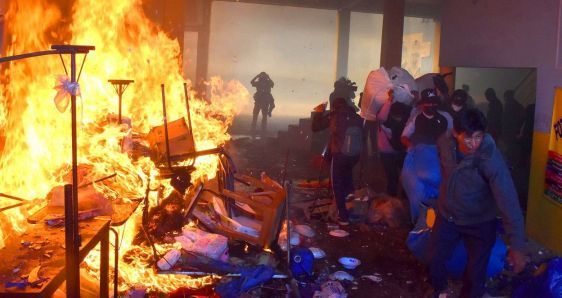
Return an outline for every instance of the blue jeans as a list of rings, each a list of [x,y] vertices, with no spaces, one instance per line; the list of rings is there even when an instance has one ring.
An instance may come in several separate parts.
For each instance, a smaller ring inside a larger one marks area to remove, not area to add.
[[[429,281],[436,293],[443,291],[447,288],[447,272],[445,264],[450,258],[458,242],[462,239],[466,247],[468,255],[468,261],[463,276],[463,285],[461,290],[460,297],[481,297],[485,292],[485,285],[487,268],[492,248],[496,240],[496,219],[482,223],[462,226],[448,221],[440,215],[437,215],[435,224],[430,237],[430,244],[428,252],[430,254],[429,277]]]

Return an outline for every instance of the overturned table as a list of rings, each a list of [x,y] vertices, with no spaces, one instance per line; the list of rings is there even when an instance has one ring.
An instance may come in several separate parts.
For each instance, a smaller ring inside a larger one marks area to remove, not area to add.
[[[64,228],[58,227],[51,227],[43,223],[30,225],[22,236],[13,235],[6,240],[5,247],[0,250],[0,297],[50,297],[59,287],[65,279],[65,235]],[[79,231],[81,238],[78,261],[82,262],[91,250],[99,243],[101,244],[100,267],[100,297],[108,297],[109,236],[110,218],[99,217],[79,222]],[[32,287],[28,284],[25,288],[7,287],[13,285],[22,280],[21,276],[27,276],[36,266],[40,266],[38,277],[46,279],[36,287]]]

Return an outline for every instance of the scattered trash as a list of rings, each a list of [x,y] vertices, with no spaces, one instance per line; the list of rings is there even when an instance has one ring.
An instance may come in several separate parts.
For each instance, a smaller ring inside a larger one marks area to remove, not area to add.
[[[34,283],[39,280],[39,276],[38,276],[41,266],[37,266],[33,268],[29,274],[27,279],[28,281],[28,283]]]
[[[337,271],[330,275],[330,279],[335,280],[341,281],[345,280],[352,281],[354,280],[354,277],[348,273],[344,271]]]
[[[354,269],[361,264],[360,260],[357,259],[352,257],[343,257],[338,260],[340,264],[342,264],[344,268],[349,269]]]
[[[336,237],[345,237],[349,235],[349,233],[347,231],[338,229],[339,230],[333,230],[329,232],[330,235]]]
[[[300,236],[296,233],[291,233],[290,242],[290,244],[294,246],[298,246],[301,242]]]
[[[245,268],[240,271],[241,277],[239,278],[235,278],[220,284],[214,289],[221,297],[225,298],[229,298],[240,297],[242,294],[250,289],[262,284],[270,280],[274,275],[274,269],[270,267],[264,265],[260,265],[253,268]]]
[[[175,237],[175,240],[181,243],[183,249],[201,254],[216,260],[228,261],[228,239],[222,235],[205,232],[193,226],[187,225],[183,227],[181,236]]]
[[[513,298],[534,297],[547,297],[558,298],[562,297],[562,259],[561,257],[550,260],[544,270],[516,288],[512,295]]]
[[[313,271],[314,256],[310,249],[303,247],[297,247],[291,249],[291,253],[290,268],[293,276],[298,279],[300,277],[307,277],[312,275]]]
[[[315,247],[309,247],[313,254],[315,259],[319,259],[324,258],[326,254],[325,253],[322,249]]]
[[[136,285],[135,285],[130,289],[129,290],[124,297],[127,298],[144,298],[146,294],[147,289],[144,285],[138,284]]]
[[[365,275],[361,276],[361,278],[368,279],[374,282],[378,283],[382,281],[382,277],[381,277],[377,275]]]
[[[157,262],[158,269],[159,268],[162,270],[169,270],[176,264],[179,259],[181,255],[180,251],[176,249],[173,249],[169,251]]]
[[[321,285],[321,291],[316,291],[314,294],[313,298],[346,298],[347,294],[344,289],[340,282],[336,281],[327,281]]]
[[[340,228],[338,224],[334,223],[330,223],[329,221],[326,226],[328,231],[337,230]]]
[[[261,252],[263,253],[258,254],[256,258],[257,260],[257,264],[260,265],[266,265],[272,267],[276,267],[278,263],[278,262],[275,257],[272,253],[265,252]]]
[[[296,232],[303,236],[310,238],[314,237],[316,233],[315,232],[310,226],[306,225],[296,225],[294,229],[295,229]]]
[[[376,197],[372,202],[368,212],[368,219],[367,219],[369,223],[381,224],[382,223],[386,225],[391,228],[395,228],[407,225],[409,218],[408,212],[402,201],[398,198],[386,195],[381,195],[383,196]]]

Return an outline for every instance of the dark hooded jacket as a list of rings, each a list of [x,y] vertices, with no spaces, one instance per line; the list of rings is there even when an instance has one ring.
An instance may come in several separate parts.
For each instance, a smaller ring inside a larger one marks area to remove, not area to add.
[[[456,139],[449,137],[449,144],[448,148],[444,146],[440,147],[440,155],[442,170],[442,180],[438,202],[438,211],[445,219],[458,225],[469,225],[481,223],[492,220],[496,217],[498,210],[501,215],[503,224],[512,248],[521,251],[524,247],[524,222],[517,194],[509,171],[493,139],[489,134],[485,134],[481,144],[476,152],[461,159],[457,157]]]

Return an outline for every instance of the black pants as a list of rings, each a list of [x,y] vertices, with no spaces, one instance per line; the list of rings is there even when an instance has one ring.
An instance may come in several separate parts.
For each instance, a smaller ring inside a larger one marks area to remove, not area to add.
[[[393,196],[397,196],[398,192],[399,180],[401,170],[403,166],[404,160],[406,153],[404,152],[386,153],[380,152],[380,158],[386,175],[387,181],[387,186],[386,190],[387,194]]]
[[[429,252],[432,254],[429,269],[429,281],[436,293],[439,293],[447,288],[447,273],[445,264],[452,254],[459,240],[463,239],[468,255],[468,261],[463,276],[463,285],[461,290],[460,297],[481,297],[485,292],[485,285],[487,268],[490,255],[496,239],[496,221],[494,220],[478,224],[461,226],[447,220],[438,214],[430,238],[430,247]]]
[[[377,140],[378,122],[376,121],[365,120],[363,129],[364,135],[364,140],[366,140],[365,146],[368,148],[370,147],[372,151],[365,150],[368,154],[368,156],[373,155],[377,152]]]
[[[344,220],[348,220],[348,213],[345,204],[345,200],[348,194],[354,193],[353,176],[353,168],[359,160],[359,156],[351,157],[352,156],[347,156],[341,153],[336,153],[332,155],[331,173],[332,187],[340,218]]]
[[[252,131],[255,131],[257,122],[258,116],[261,110],[262,117],[261,120],[261,130],[265,132],[267,125],[268,109],[268,105],[262,103],[256,102],[254,103],[252,124],[251,125]]]

